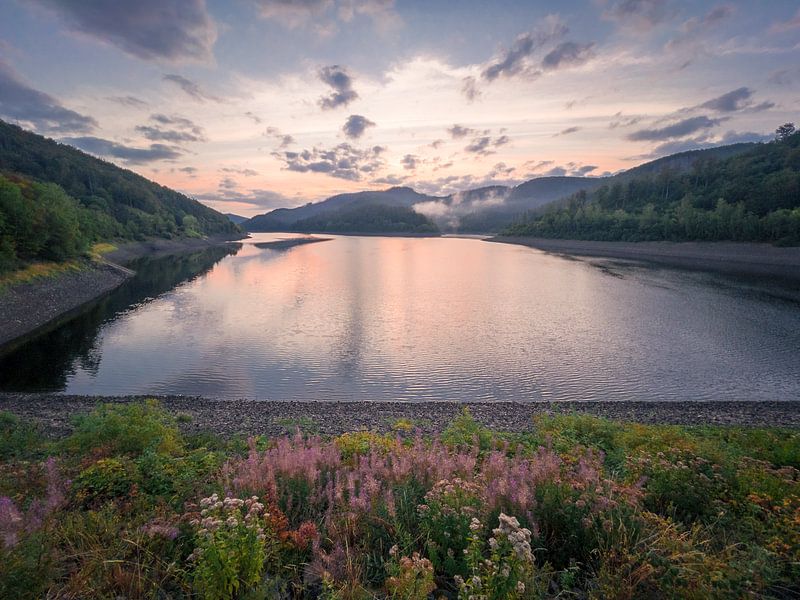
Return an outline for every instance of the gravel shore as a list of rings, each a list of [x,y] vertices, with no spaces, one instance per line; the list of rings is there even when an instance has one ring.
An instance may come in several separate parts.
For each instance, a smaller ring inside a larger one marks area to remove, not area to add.
[[[746,275],[774,277],[800,282],[800,247],[777,247],[765,244],[730,242],[615,242],[496,236],[486,241],[523,245],[557,254],[623,259],[649,262],[674,267]]]
[[[365,429],[383,432],[390,431],[398,418],[408,419],[425,434],[442,431],[466,405],[477,420],[492,429],[508,431],[525,431],[531,429],[533,415],[574,412],[589,414],[622,421],[660,424],[772,426],[800,428],[800,401],[766,402],[573,402],[560,404],[540,402],[527,403],[385,402],[272,402],[249,400],[222,400],[177,396],[158,397],[168,412],[183,416],[180,427],[186,432],[209,431],[223,436],[260,434],[273,436],[293,432],[298,428],[308,433],[333,434]],[[63,436],[71,430],[71,416],[87,412],[101,402],[129,402],[141,400],[146,396],[102,397],[41,394],[2,393],[0,397],[0,409],[37,422],[50,436]]]
[[[65,317],[84,304],[99,297],[121,285],[125,280],[132,276],[134,272],[116,265],[86,261],[79,270],[63,272],[51,277],[39,279],[32,282],[15,285],[0,291],[0,350],[14,340],[49,324],[60,317]]]
[[[81,306],[102,296],[118,287],[136,273],[122,266],[144,256],[155,257],[195,251],[226,243],[228,238],[211,237],[200,239],[193,238],[174,240],[158,239],[128,243],[105,255],[101,261],[84,260],[79,270],[67,271],[55,275],[16,285],[0,290],[0,352],[8,351],[18,342],[31,333],[51,327],[78,311]]]

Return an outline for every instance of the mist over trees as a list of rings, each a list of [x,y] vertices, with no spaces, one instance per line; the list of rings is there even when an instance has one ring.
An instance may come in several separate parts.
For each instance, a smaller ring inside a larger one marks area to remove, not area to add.
[[[698,160],[684,173],[669,169],[603,185],[590,193],[580,192],[542,214],[528,216],[504,230],[504,235],[539,237],[627,241],[668,240],[720,240],[769,242],[779,244],[800,244],[800,135],[790,123],[777,128],[775,141],[758,145],[746,152],[723,160],[709,159]]]

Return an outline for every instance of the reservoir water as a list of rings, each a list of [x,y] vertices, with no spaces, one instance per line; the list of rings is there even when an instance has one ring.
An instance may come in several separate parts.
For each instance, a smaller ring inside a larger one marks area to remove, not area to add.
[[[136,263],[137,277],[67,321],[0,357],[0,389],[7,391],[54,391],[72,394],[175,394],[270,400],[521,400],[676,400],[800,400],[800,305],[798,289],[776,283],[594,259],[568,259],[525,247],[457,238],[334,237],[328,241],[277,250],[256,247],[255,242],[289,238],[292,234],[257,234],[242,245]]]

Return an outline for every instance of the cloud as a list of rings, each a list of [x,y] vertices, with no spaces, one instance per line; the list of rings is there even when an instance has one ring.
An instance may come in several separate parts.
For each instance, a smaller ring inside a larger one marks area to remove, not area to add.
[[[345,136],[351,139],[358,139],[364,134],[367,128],[376,126],[376,124],[362,115],[350,115],[341,130],[345,133]]]
[[[714,147],[739,143],[767,142],[774,138],[772,134],[761,134],[754,132],[742,132],[728,131],[722,136],[715,138],[703,135],[681,140],[673,140],[656,146],[651,152],[631,158],[650,160],[687,151],[707,149]]]
[[[527,161],[523,166],[529,170],[528,178],[545,177],[577,176],[582,177],[598,169],[597,165],[586,165],[580,162],[575,162],[571,161],[562,165],[556,165],[554,161],[550,160],[543,160],[539,161]]]
[[[166,74],[161,78],[164,80],[175,85],[192,98],[201,103],[207,101],[222,102],[222,99],[206,92],[196,83],[178,74]]]
[[[474,129],[462,126],[458,124],[455,124],[447,129],[447,131],[453,139],[460,139],[472,134],[476,132]]]
[[[406,154],[401,161],[404,169],[409,170],[415,170],[417,167],[420,160],[418,156],[410,154]]]
[[[332,0],[253,0],[263,18],[274,19],[289,27],[295,27],[304,23],[315,16],[319,16],[327,12],[334,4]]]
[[[194,195],[196,198],[220,210],[231,211],[235,208],[251,211],[264,211],[276,208],[301,205],[307,201],[294,198],[294,199],[270,190],[254,189],[244,191],[236,188],[219,187],[215,192]]]
[[[466,98],[469,102],[473,102],[478,99],[481,95],[481,91],[477,88],[477,82],[476,78],[472,76],[469,76],[462,79],[462,93]]]
[[[224,167],[219,170],[226,173],[232,173],[244,175],[246,177],[258,176],[258,172],[252,169],[246,168],[242,168]]]
[[[154,125],[146,125],[138,126],[134,129],[152,141],[164,141],[173,143],[200,142],[208,141],[203,129],[195,124],[190,120],[183,117],[175,116],[170,117],[162,114],[154,114],[149,118],[154,122],[168,127],[161,127]]]
[[[467,152],[484,155],[492,153],[489,149],[491,142],[491,136],[480,136],[473,139],[464,149]]]
[[[524,72],[534,77],[539,74],[532,70],[529,58],[540,48],[566,34],[569,30],[557,15],[548,15],[538,30],[522,34],[516,38],[511,47],[501,52],[499,56],[488,63],[482,71],[482,77],[490,82],[502,76],[507,77],[513,76]]]
[[[725,118],[713,119],[706,116],[698,116],[681,120],[661,128],[643,129],[632,133],[627,136],[630,141],[659,141],[688,136],[697,132],[715,127],[725,120]]]
[[[394,0],[253,0],[263,18],[276,20],[288,27],[293,28],[304,25],[313,20],[329,19],[350,22],[354,17],[362,15],[369,17],[382,28],[387,28],[401,23],[399,16],[393,10]],[[335,31],[335,22],[328,25],[321,25],[316,28],[317,33]]]
[[[251,111],[248,111],[244,113],[244,115],[252,120],[256,124],[260,124],[262,123],[262,119]]]
[[[713,8],[702,17],[693,17],[684,22],[681,27],[682,31],[686,34],[694,34],[708,29],[715,26],[730,17],[735,13],[735,7],[728,5],[720,5]]]
[[[620,111],[614,115],[615,120],[609,123],[608,128],[611,129],[615,129],[621,127],[629,127],[639,123],[642,119],[642,117],[624,117]]]
[[[358,149],[347,143],[342,143],[329,149],[315,147],[310,150],[305,150],[298,152],[285,151],[272,153],[274,157],[282,161],[286,170],[304,173],[309,172],[326,174],[332,177],[354,181],[360,181],[363,177],[375,173],[384,166],[382,155],[387,148],[380,146],[375,146],[365,149]]]
[[[132,164],[140,164],[164,160],[174,160],[182,156],[180,149],[162,144],[156,143],[152,144],[147,148],[139,148],[127,146],[111,141],[91,136],[63,138],[64,142],[75,146],[89,153],[101,156],[117,158]]]
[[[323,110],[328,110],[337,108],[341,106],[346,106],[359,97],[356,91],[352,89],[353,83],[353,79],[344,68],[338,65],[331,65],[323,68],[319,71],[318,75],[321,81],[330,86],[333,90],[328,96],[324,96],[319,99],[318,103]]]
[[[12,121],[16,121],[41,133],[83,133],[90,132],[99,125],[92,117],[86,116],[64,107],[58,100],[47,94],[31,87],[21,79],[11,66],[0,60],[0,116]]]
[[[178,168],[177,171],[188,174],[190,177],[194,177],[196,174],[198,170],[197,168],[189,166],[185,166],[185,167]]]
[[[410,176],[401,176],[390,174],[373,180],[372,181],[373,184],[394,186],[401,185]]]
[[[771,84],[783,86],[792,85],[793,83],[800,82],[800,66],[788,69],[780,69],[772,72],[767,80]]]
[[[771,32],[776,33],[782,33],[796,29],[800,29],[800,9],[798,9],[794,15],[794,16],[787,20],[774,23],[770,30]]]
[[[676,14],[669,0],[615,0],[603,13],[603,18],[616,22],[622,26],[633,28],[640,31],[647,31],[669,20]]]
[[[440,139],[435,140],[428,145],[434,149],[438,149],[444,144],[444,140]]]
[[[224,191],[234,190],[238,187],[238,183],[234,179],[230,177],[225,177],[219,181],[218,188]]]
[[[553,137],[555,137],[572,134],[577,132],[581,130],[581,127],[576,126],[572,126],[562,130],[554,135]]]
[[[148,103],[136,97],[131,95],[125,96],[112,96],[107,98],[107,100],[114,102],[118,104],[132,108],[146,108],[150,105]]]
[[[282,134],[278,128],[271,126],[266,128],[264,135],[271,137],[279,141],[279,145],[278,148],[281,149],[285,148],[295,143],[295,139],[292,135],[286,134]]]
[[[595,55],[593,50],[595,43],[580,44],[569,41],[560,44],[554,49],[544,56],[542,63],[542,67],[546,70],[551,70],[582,65],[592,59]]]
[[[740,87],[708,101],[700,105],[699,107],[725,113],[746,110],[753,112],[757,112],[775,107],[774,103],[767,101],[754,106],[751,99],[754,93],[754,91],[746,87]]]
[[[466,152],[476,154],[483,156],[487,156],[496,152],[490,148],[494,147],[495,148],[507,144],[511,139],[506,135],[501,135],[495,138],[492,138],[489,130],[484,130],[482,135],[475,136],[468,145],[464,149]],[[470,131],[474,133],[474,129]]]
[[[138,0],[132,1],[104,0],[33,0],[38,4],[51,9],[63,19],[71,29],[100,42],[115,46],[128,54],[144,60],[174,62],[207,62],[211,60],[218,29],[206,9],[205,0]]]

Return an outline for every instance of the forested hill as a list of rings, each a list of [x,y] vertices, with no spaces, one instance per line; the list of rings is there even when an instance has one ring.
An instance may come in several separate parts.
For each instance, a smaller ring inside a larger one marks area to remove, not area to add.
[[[120,234],[129,237],[177,235],[181,230],[183,217],[190,215],[197,219],[197,230],[204,234],[234,233],[238,230],[224,215],[180,193],[151,181],[131,171],[91,156],[77,149],[24,130],[0,120],[0,173],[19,175],[38,182],[58,184],[70,196],[78,200],[85,207],[103,211],[113,217],[122,227]]]
[[[727,158],[705,158],[695,161],[688,170],[679,171],[671,168],[613,178],[593,191],[577,193],[543,213],[529,216],[506,229],[504,235],[577,239],[638,241],[651,240],[711,240],[762,241],[783,244],[800,244],[800,134],[785,126],[779,129],[775,141],[754,146]]]
[[[114,239],[143,239],[149,237],[199,236],[217,234],[236,236],[240,229],[225,216],[180,193],[150,181],[137,174],[86,154],[74,148],[26,131],[0,120],[0,271],[10,269],[30,260],[61,260],[77,255],[93,242]]]
[[[296,221],[289,227],[289,231],[308,232],[386,234],[438,235],[439,231],[436,225],[427,217],[409,208],[400,206],[390,206],[382,204],[372,203],[345,207]]]

